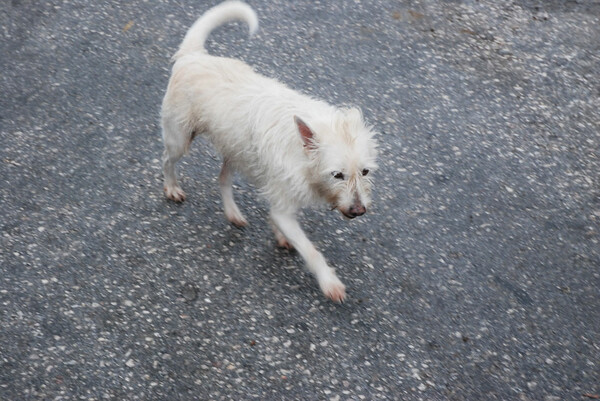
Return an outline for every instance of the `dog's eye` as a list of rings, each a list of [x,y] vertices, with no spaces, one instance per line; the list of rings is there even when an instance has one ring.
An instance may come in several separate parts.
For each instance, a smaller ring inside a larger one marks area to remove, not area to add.
[[[344,179],[344,174],[341,172],[335,171],[331,173],[334,177],[334,178],[342,180]]]
[[[366,168],[362,170],[362,175],[365,176],[369,173],[369,169],[366,169]]]

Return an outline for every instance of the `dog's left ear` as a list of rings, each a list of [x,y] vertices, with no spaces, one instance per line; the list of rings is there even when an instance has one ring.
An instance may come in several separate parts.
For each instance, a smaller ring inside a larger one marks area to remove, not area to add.
[[[310,150],[316,150],[317,146],[316,140],[314,136],[314,133],[308,125],[301,119],[297,116],[294,116],[294,121],[299,131],[301,137],[303,141],[305,149]]]

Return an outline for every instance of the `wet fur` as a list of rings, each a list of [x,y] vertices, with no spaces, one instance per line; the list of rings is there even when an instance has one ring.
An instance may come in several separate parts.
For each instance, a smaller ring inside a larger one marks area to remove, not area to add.
[[[305,235],[296,221],[295,214],[300,208],[329,205],[349,217],[359,216],[369,207],[371,200],[371,173],[376,167],[376,146],[371,128],[364,123],[361,112],[355,108],[338,108],[295,91],[277,81],[255,73],[251,67],[238,60],[208,55],[204,49],[204,41],[212,29],[230,20],[241,20],[248,23],[252,34],[259,24],[253,10],[243,2],[224,2],[206,12],[190,29],[175,56],[172,73],[162,105],[161,119],[165,149],[163,156],[164,185],[166,196],[175,201],[183,201],[185,196],[175,177],[175,164],[187,152],[194,137],[201,135],[209,140],[223,157],[224,161],[219,180],[226,216],[234,225],[243,226],[248,223],[233,200],[231,178],[234,171],[240,172],[252,182],[269,202],[271,222],[279,245],[297,249],[318,281],[325,295],[335,301],[342,302],[345,296],[345,287]],[[335,172],[342,173],[344,179],[336,178]]]

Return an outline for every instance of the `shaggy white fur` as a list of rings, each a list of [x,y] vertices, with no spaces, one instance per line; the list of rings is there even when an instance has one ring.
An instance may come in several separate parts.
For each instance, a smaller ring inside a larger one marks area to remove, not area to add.
[[[372,129],[364,123],[361,112],[355,108],[338,108],[299,93],[274,80],[258,74],[249,66],[238,60],[207,55],[203,43],[213,29],[230,20],[243,20],[249,25],[251,34],[257,30],[258,20],[253,10],[246,4],[236,1],[229,1],[210,9],[193,24],[173,58],[175,62],[163,102],[161,116],[165,150],[163,156],[164,186],[166,196],[175,201],[183,201],[186,196],[176,181],[175,164],[187,151],[194,137],[200,135],[210,140],[225,159],[219,179],[226,217],[236,226],[245,226],[247,222],[234,201],[231,183],[233,171],[238,171],[248,178],[269,202],[272,226],[279,245],[297,249],[318,281],[323,293],[333,301],[342,302],[345,297],[345,287],[302,231],[295,217],[297,211],[306,206],[331,205],[349,219],[364,214],[371,201],[371,172],[376,169],[377,152]]]

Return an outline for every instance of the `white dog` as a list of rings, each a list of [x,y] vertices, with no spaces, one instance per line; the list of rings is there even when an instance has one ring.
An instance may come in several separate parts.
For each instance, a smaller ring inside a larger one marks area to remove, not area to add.
[[[296,212],[303,207],[328,204],[350,219],[364,214],[370,203],[371,173],[376,167],[376,147],[371,129],[365,125],[360,110],[353,108],[337,108],[294,91],[276,81],[257,74],[251,67],[238,60],[211,56],[204,50],[204,42],[212,30],[228,21],[237,20],[246,21],[252,35],[258,27],[257,15],[247,4],[231,0],[210,9],[193,24],[173,58],[174,66],[162,106],[162,130],[165,148],[163,157],[164,189],[167,197],[178,202],[185,200],[185,194],[176,182],[175,165],[188,149],[195,136],[202,135],[211,141],[224,158],[219,180],[226,218],[237,227],[245,226],[247,222],[234,201],[232,190],[232,173],[239,171],[253,183],[270,203],[270,218],[278,244],[298,251],[317,280],[324,295],[337,303],[345,299],[345,287],[321,254],[306,237],[295,217]]]

